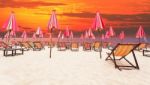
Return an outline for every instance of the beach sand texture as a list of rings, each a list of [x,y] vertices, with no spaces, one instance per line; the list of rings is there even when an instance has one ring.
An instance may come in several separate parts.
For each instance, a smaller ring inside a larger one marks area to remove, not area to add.
[[[25,51],[24,55],[15,56],[11,57],[4,57],[3,55],[3,51],[0,51],[0,56],[1,54],[0,61],[0,85],[149,85],[150,83],[150,58],[148,57],[144,57],[141,52],[135,52],[137,57],[138,63],[139,61],[140,70],[126,70],[118,71],[120,70],[114,68],[114,64],[110,61],[105,61],[106,56],[107,57],[106,53],[109,50],[103,49],[102,55],[102,59],[99,58],[99,52],[92,51],[90,52],[83,51],[81,47],[80,47],[79,51],[75,52],[69,51],[71,50],[63,51],[57,51],[57,49],[55,46],[52,50],[52,57],[50,60],[49,55],[49,48],[46,47],[45,50],[39,51]],[[132,55],[127,56],[130,58],[132,56]]]

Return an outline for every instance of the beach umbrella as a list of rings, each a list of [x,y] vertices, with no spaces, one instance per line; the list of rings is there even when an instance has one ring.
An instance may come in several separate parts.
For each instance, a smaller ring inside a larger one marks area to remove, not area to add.
[[[58,24],[56,14],[55,12],[57,11],[53,10],[49,21],[48,24],[48,29],[51,35],[50,41],[51,41],[52,44],[52,33],[54,29],[58,28]],[[51,57],[51,51],[52,49],[50,45],[50,47],[50,59]]]
[[[8,31],[4,36],[4,40],[5,38],[7,42],[8,41],[9,35]]]
[[[41,31],[41,28],[39,26],[36,31],[36,35],[40,35]]]
[[[35,40],[36,40],[36,33],[33,33],[32,39]]]
[[[105,35],[105,39],[109,39],[110,38],[109,33],[109,31],[106,31]]]
[[[6,22],[4,24],[2,28],[6,29],[6,31],[7,31],[9,35],[8,36],[8,44],[10,39],[11,34],[10,34],[12,30],[15,34],[16,31],[18,31],[18,27],[17,26],[14,12],[11,12],[10,16]]]
[[[124,37],[125,39],[125,35],[124,31],[121,31],[121,33],[119,35],[120,40],[123,42]]]
[[[71,42],[72,41],[74,36],[72,30],[70,33]]]
[[[93,33],[91,29],[89,29],[88,32],[88,37],[91,39],[95,39],[95,35]]]
[[[140,26],[136,34],[136,38],[138,38],[139,39],[139,43],[140,43],[140,39],[146,37],[145,36],[144,28],[140,25]]]
[[[89,38],[88,32],[86,30],[85,33],[84,38],[86,38],[84,39]]]
[[[92,28],[94,28],[96,30],[103,30],[104,28],[104,24],[102,19],[98,11],[96,14],[96,16],[93,23]]]
[[[103,34],[102,33],[101,39],[104,40],[105,39],[105,35]]]
[[[64,39],[64,34],[62,34],[61,39]]]
[[[26,31],[24,31],[21,36],[23,42],[24,41],[27,39],[27,35]]]
[[[93,29],[98,30],[99,34],[104,28],[104,24],[99,12],[98,13],[97,11],[96,16],[93,23],[92,28],[95,28]],[[102,49],[100,47],[100,59],[101,57],[101,53]],[[102,42],[102,41],[101,40],[101,42]]]
[[[58,43],[60,39],[62,34],[62,31],[59,31],[58,37],[57,35],[58,41],[57,41]]]
[[[113,26],[110,26],[109,31],[109,36],[111,37],[115,36],[115,33],[112,27]]]
[[[70,32],[68,28],[69,27],[67,27],[64,33],[65,35],[65,37],[69,38],[70,36]]]

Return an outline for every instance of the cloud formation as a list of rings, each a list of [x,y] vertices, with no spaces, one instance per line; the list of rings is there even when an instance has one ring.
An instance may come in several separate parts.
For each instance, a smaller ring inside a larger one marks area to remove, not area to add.
[[[0,0],[0,7],[2,8],[6,7],[19,8],[23,7],[26,8],[33,8],[41,6],[58,6],[65,5],[67,4],[61,3],[56,3],[58,2],[54,3],[41,1],[22,1],[8,0]]]

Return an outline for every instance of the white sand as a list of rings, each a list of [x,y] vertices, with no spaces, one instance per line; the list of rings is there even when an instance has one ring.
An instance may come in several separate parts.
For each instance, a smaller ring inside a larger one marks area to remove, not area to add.
[[[22,55],[11,57],[4,57],[2,51],[0,51],[0,56],[1,54],[0,61],[0,85],[149,85],[150,83],[150,58],[142,56],[142,53],[138,52],[136,52],[138,63],[139,61],[140,70],[126,70],[118,71],[120,70],[114,68],[114,64],[110,61],[105,61],[106,56],[107,58],[106,52],[109,50],[104,49],[102,55],[102,59],[99,58],[99,53],[94,51],[88,52],[82,51],[82,48],[80,48],[80,51],[76,52],[71,52],[70,50],[64,51],[58,51],[55,47],[52,52],[52,57],[50,60],[49,55],[49,50],[47,47],[45,50],[39,51],[25,51],[24,55]]]

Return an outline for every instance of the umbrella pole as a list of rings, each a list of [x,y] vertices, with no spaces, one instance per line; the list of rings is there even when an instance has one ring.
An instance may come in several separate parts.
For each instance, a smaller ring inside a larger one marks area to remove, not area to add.
[[[10,38],[10,34],[11,30],[7,31],[9,32],[8,39],[8,46],[9,44]]]
[[[52,45],[51,47],[52,43],[52,35],[51,33],[50,44],[50,59],[51,57]]]
[[[101,51],[102,53],[102,41],[101,39],[100,47],[99,47],[100,59],[102,58]]]

